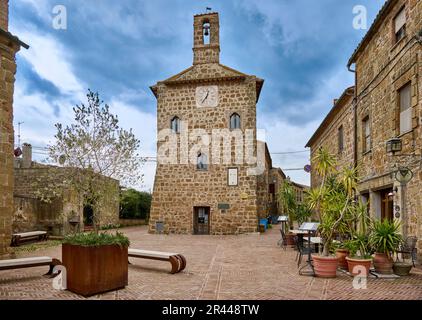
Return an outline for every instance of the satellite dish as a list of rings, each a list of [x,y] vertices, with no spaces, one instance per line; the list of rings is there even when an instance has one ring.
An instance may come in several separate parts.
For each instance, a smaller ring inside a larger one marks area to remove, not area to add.
[[[304,170],[305,172],[310,173],[311,171],[311,165],[305,165]]]
[[[58,161],[60,165],[64,165],[64,164],[66,160],[66,156],[64,155],[60,155],[58,159]]]
[[[20,157],[23,153],[20,147],[19,147],[15,149],[14,152],[14,156],[16,157]]]
[[[412,170],[406,167],[401,167],[396,171],[395,176],[396,180],[402,184],[406,184],[411,181],[413,177],[413,173]]]

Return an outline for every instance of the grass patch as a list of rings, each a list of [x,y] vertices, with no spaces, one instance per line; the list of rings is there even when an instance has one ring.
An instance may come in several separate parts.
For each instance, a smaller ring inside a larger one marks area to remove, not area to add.
[[[14,247],[13,250],[14,253],[18,253],[33,252],[39,250],[48,248],[58,246],[62,244],[62,241],[58,240],[49,240],[42,242],[29,244],[25,244],[18,247]]]

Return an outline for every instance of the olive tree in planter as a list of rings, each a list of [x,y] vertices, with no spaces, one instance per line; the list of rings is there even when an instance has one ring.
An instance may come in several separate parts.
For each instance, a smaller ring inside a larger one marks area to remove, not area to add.
[[[138,154],[140,142],[135,136],[131,129],[128,131],[120,127],[117,115],[111,114],[109,106],[101,101],[98,94],[88,90],[87,97],[88,103],[79,105],[73,108],[74,114],[74,123],[65,127],[60,123],[56,124],[57,132],[55,136],[55,142],[49,146],[49,162],[57,163],[66,173],[65,181],[58,181],[59,183],[49,183],[49,193],[55,196],[66,196],[70,192],[76,197],[80,213],[86,206],[92,210],[92,221],[95,232],[100,228],[101,218],[111,202],[119,204],[119,183],[125,185],[132,185],[138,183],[142,178],[140,168],[143,161]],[[119,209],[117,204],[115,218],[118,219]]]
[[[393,253],[397,251],[403,241],[402,235],[400,233],[400,223],[396,221],[389,221],[387,218],[382,221],[377,219],[372,222],[371,233],[369,239],[371,246],[375,252],[374,261],[375,272],[382,274],[393,274],[393,259],[392,257]]]
[[[67,289],[75,293],[85,296],[89,296],[117,289],[124,288],[128,283],[128,255],[129,239],[120,233],[112,234],[91,232],[93,233],[82,233],[69,235],[65,237],[62,246],[62,261],[67,273]]]
[[[317,210],[320,221],[319,232],[321,236],[323,244],[323,249],[321,254],[316,254],[312,255],[314,263],[315,276],[328,278],[335,277],[338,264],[338,258],[331,254],[334,239],[336,234],[347,233],[347,228],[351,220],[353,220],[354,202],[354,196],[357,180],[357,168],[344,168],[341,172],[337,172],[336,167],[336,158],[325,149],[319,149],[315,158],[316,168],[322,180],[320,187],[310,191],[308,202],[311,208]]]
[[[83,295],[88,295],[124,287],[127,283],[127,252],[129,244],[128,239],[121,234],[114,235],[99,233],[100,224],[110,200],[117,204],[114,218],[118,219],[119,183],[133,185],[141,180],[140,169],[143,160],[139,156],[138,151],[140,143],[131,130],[127,131],[119,126],[118,117],[110,112],[109,106],[101,101],[98,94],[89,90],[87,96],[88,105],[82,104],[73,108],[74,114],[74,123],[65,127],[61,123],[56,124],[57,132],[55,136],[55,143],[49,146],[49,159],[63,168],[54,167],[57,172],[66,172],[66,177],[50,184],[48,190],[40,189],[55,197],[63,197],[71,194],[76,198],[72,203],[78,203],[80,214],[85,206],[90,206],[92,210],[93,227],[95,232],[87,234],[71,234],[65,240],[62,246],[63,265],[67,268],[68,289]]]

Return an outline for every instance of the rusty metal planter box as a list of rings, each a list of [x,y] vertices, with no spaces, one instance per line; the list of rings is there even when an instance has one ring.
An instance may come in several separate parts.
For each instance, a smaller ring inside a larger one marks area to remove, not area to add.
[[[91,296],[100,293],[123,288],[128,285],[128,248],[115,245],[93,246],[83,246],[67,244],[62,244],[62,260],[67,272],[67,289],[73,292],[85,296]]]

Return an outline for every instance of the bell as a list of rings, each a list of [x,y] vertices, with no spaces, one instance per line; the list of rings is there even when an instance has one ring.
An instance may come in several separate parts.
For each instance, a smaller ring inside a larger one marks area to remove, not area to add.
[[[204,30],[204,34],[205,36],[209,36],[209,27],[205,27]]]

